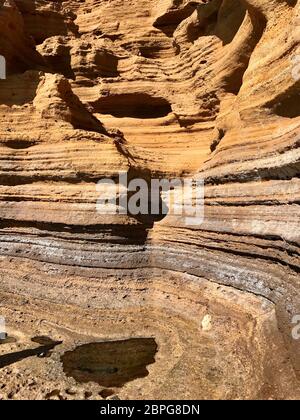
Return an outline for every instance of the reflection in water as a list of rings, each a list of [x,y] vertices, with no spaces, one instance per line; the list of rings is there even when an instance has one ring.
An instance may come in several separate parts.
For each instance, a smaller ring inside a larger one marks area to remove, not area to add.
[[[82,383],[93,382],[105,387],[121,387],[126,383],[137,378],[142,378],[148,376],[147,366],[155,362],[155,355],[157,351],[157,344],[153,338],[136,338],[120,341],[111,341],[81,345],[73,351],[66,352],[62,357],[62,361],[65,374],[72,377],[77,381]]]

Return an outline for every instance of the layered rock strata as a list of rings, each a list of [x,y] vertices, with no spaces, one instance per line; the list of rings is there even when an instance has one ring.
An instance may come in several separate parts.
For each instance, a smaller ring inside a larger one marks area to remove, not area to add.
[[[299,244],[300,161],[299,138],[300,121],[298,64],[299,50],[300,6],[297,0],[214,0],[210,1],[166,0],[88,0],[84,1],[2,0],[0,4],[0,53],[6,60],[7,79],[0,81],[0,292],[1,312],[16,343],[0,344],[1,398],[101,398],[99,385],[78,385],[65,376],[60,361],[60,355],[81,343],[106,339],[125,339],[129,337],[155,337],[158,344],[157,362],[149,367],[149,376],[132,382],[115,391],[121,398],[213,398],[218,399],[299,398],[300,342],[292,337],[292,320],[300,311]],[[205,219],[201,225],[190,226],[169,214],[161,220],[146,220],[130,215],[105,215],[96,211],[97,194],[96,183],[103,177],[116,179],[120,172],[147,180],[151,178],[201,178],[205,180]],[[30,337],[45,335],[64,342],[46,359],[40,359],[33,365],[31,358],[7,365],[6,353],[33,347]]]

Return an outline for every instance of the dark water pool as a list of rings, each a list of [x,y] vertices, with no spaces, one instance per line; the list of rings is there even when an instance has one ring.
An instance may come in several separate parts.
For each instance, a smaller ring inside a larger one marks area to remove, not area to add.
[[[152,338],[135,338],[127,340],[91,343],[78,346],[75,350],[67,352],[62,356],[62,360],[64,371],[67,376],[72,377],[78,382],[82,383],[93,382],[105,387],[121,387],[126,383],[135,379],[146,377],[149,373],[146,366],[155,363],[155,355],[157,351],[157,346],[156,341]]]

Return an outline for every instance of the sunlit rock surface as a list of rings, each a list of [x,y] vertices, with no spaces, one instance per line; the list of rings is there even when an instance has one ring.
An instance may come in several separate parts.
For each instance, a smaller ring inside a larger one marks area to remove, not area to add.
[[[6,58],[7,76],[0,84],[0,315],[6,318],[9,340],[0,344],[0,399],[48,399],[101,398],[116,393],[120,398],[195,399],[280,399],[299,398],[300,362],[300,342],[292,338],[293,317],[300,313],[299,243],[300,239],[300,151],[299,147],[300,109],[299,101],[300,5],[297,0],[146,0],[88,0],[84,1],[2,0],[0,11],[0,54]],[[142,178],[196,177],[205,179],[205,219],[202,225],[189,226],[169,215],[159,221],[145,221],[131,215],[104,215],[96,212],[96,183],[103,177],[116,177],[120,171]],[[64,374],[60,356],[79,345],[106,340],[123,340],[155,337],[158,347],[154,362],[147,367],[149,374],[108,391],[95,383],[79,383]],[[32,355],[28,350],[39,347],[31,338],[44,335],[59,343],[47,354]]]

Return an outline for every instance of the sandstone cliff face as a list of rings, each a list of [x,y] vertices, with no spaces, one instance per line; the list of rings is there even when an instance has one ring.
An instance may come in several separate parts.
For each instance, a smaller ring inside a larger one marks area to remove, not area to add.
[[[149,366],[149,376],[127,384],[116,392],[124,398],[295,398],[299,396],[300,360],[300,342],[292,338],[292,318],[300,312],[299,243],[300,160],[299,143],[300,117],[299,93],[300,87],[300,3],[295,0],[88,0],[84,1],[2,0],[0,4],[0,54],[6,58],[7,78],[0,81],[0,292],[1,312],[18,344],[0,346],[1,354],[30,346],[30,336],[47,335],[64,342],[51,359],[26,360],[0,370],[0,380],[7,383],[1,398],[97,397],[99,390],[96,385],[80,386],[65,377],[59,361],[59,354],[81,342],[103,339],[154,336],[159,346],[155,364]],[[205,219],[203,225],[190,227],[169,216],[160,221],[145,221],[129,215],[104,215],[96,212],[96,182],[103,177],[116,177],[120,171],[149,180],[150,177],[202,177],[205,181]]]

